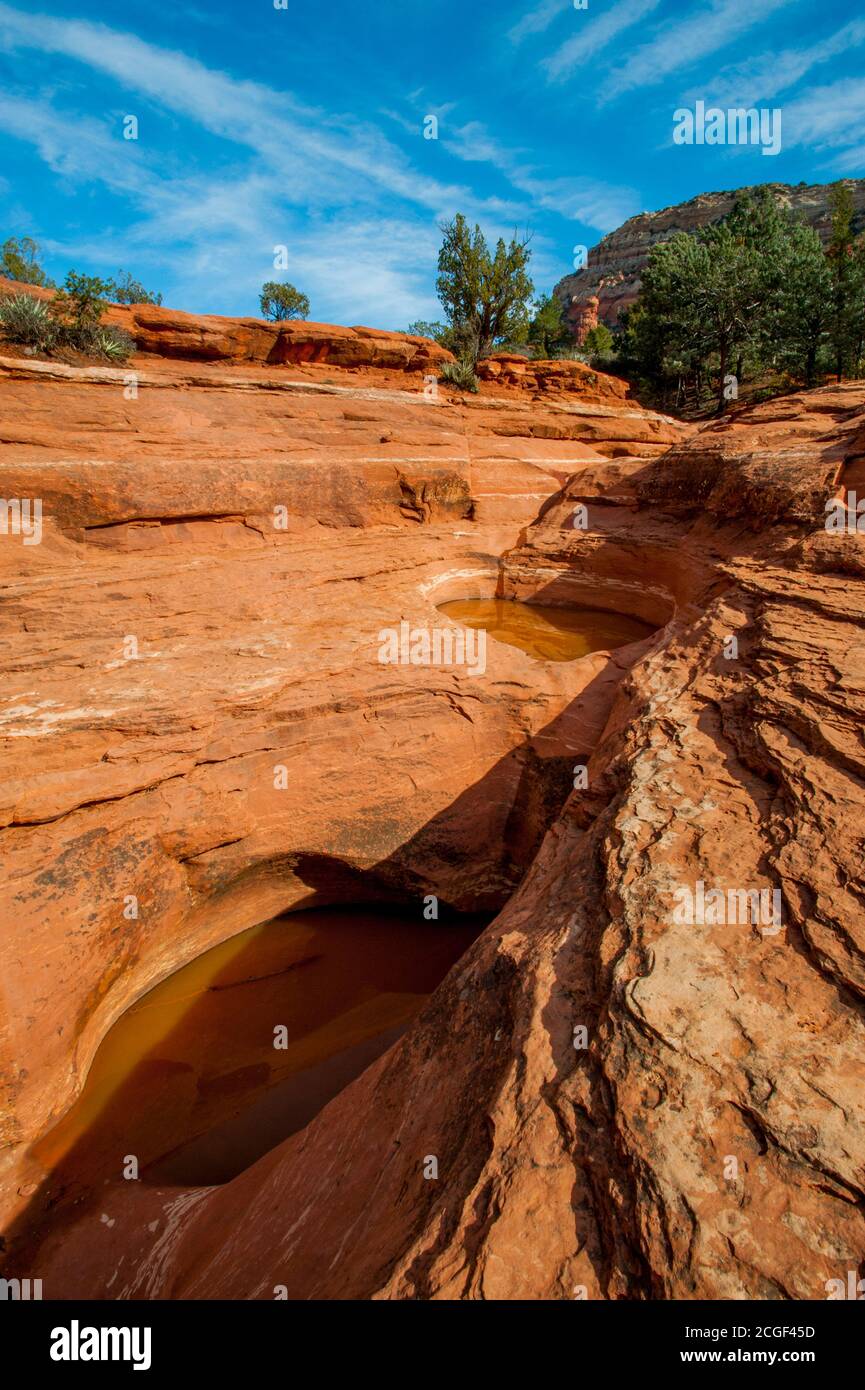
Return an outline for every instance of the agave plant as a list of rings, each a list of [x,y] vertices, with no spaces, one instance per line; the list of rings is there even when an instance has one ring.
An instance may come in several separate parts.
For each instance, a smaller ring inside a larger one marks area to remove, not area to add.
[[[110,324],[97,327],[92,334],[92,351],[112,362],[126,362],[135,350],[135,343],[133,338],[122,328]]]
[[[58,332],[57,325],[44,302],[29,295],[19,294],[0,298],[0,335],[10,341],[27,345],[42,351],[49,349],[56,341]]]
[[[444,363],[440,370],[442,378],[456,386],[473,393],[478,391],[478,383],[473,364],[466,360],[459,360],[452,363]]]

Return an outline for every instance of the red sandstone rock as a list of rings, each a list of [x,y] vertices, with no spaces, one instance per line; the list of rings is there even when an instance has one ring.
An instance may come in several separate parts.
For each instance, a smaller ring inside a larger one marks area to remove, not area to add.
[[[0,494],[40,499],[45,510],[42,544],[28,548],[17,535],[0,536],[6,688],[0,707],[0,824],[7,826],[4,864],[19,885],[13,930],[2,941],[13,1033],[7,1040],[6,1183],[14,1206],[26,1140],[45,1130],[68,1105],[110,1021],[155,980],[206,946],[310,894],[303,864],[331,862],[325,876],[374,871],[393,885],[405,881],[399,852],[433,817],[454,822],[436,834],[424,871],[445,898],[465,905],[502,902],[541,825],[530,818],[520,850],[503,835],[508,816],[521,813],[525,735],[575,700],[573,718],[593,726],[623,666],[604,657],[540,673],[525,655],[497,646],[481,686],[450,672],[381,668],[374,660],[378,630],[409,617],[442,623],[431,596],[495,592],[499,556],[573,470],[603,457],[585,439],[684,437],[675,422],[629,407],[535,405],[526,399],[458,400],[365,384],[406,378],[379,367],[362,375],[334,368],[326,383],[303,367],[190,366],[148,355],[128,369],[0,359],[4,427],[0,458]],[[468,792],[496,766],[499,813],[478,815]],[[274,793],[272,767],[280,757],[304,774],[294,797]],[[117,915],[123,882],[143,902],[139,924],[125,927]],[[448,747],[447,768],[417,766],[413,744]],[[486,850],[466,859],[466,846],[490,842],[486,874],[478,873]],[[342,828],[336,842],[332,803],[338,791]],[[31,990],[53,1003],[34,1011]],[[283,869],[268,867],[277,845]],[[124,655],[132,636],[138,657]]]
[[[671,621],[622,684],[590,763],[589,789],[573,795],[515,897],[437,993],[412,1032],[300,1134],[220,1191],[155,1196],[128,1213],[137,1270],[125,1292],[178,1297],[270,1297],[277,1282],[299,1297],[454,1298],[701,1298],[824,1299],[827,1281],[857,1267],[863,1246],[862,951],[865,939],[855,844],[865,805],[861,742],[865,677],[858,634],[865,616],[865,588],[851,581],[846,541],[833,553],[816,495],[792,518],[786,499],[803,466],[825,479],[861,457],[865,391],[859,386],[810,393],[791,402],[786,434],[776,433],[772,469],[754,471],[753,444],[775,429],[772,407],[745,412],[720,435],[719,490],[729,466],[750,477],[749,502],[704,519],[702,475],[646,464],[641,504],[598,504],[584,534],[570,527],[575,480],[505,563],[506,591],[621,603],[622,584]],[[746,924],[697,928],[672,921],[675,886],[700,879],[726,887],[770,880],[783,892],[783,931],[770,935]],[[158,1254],[139,1233],[145,1215],[159,1219]],[[443,1180],[424,1183],[421,1160],[439,1154]],[[729,633],[739,638],[738,660],[723,659]],[[585,1051],[572,1046],[579,1024],[589,1033]]]
[[[126,306],[110,305],[104,319],[127,330],[141,352],[193,361],[246,362],[274,364],[316,362],[343,367],[380,367],[424,373],[454,359],[451,353],[427,338],[361,327],[354,328],[300,321],[269,322],[251,317],[239,318],[211,315],[198,315],[147,304]],[[0,293],[26,293],[43,300],[53,299],[53,292],[0,277]]]
[[[115,376],[17,364],[1,369],[0,493],[47,496],[43,544],[2,536],[5,694],[0,710],[3,806],[6,1127],[2,1187],[13,1259],[34,1262],[50,1297],[272,1298],[277,1284],[297,1298],[825,1298],[827,1281],[857,1267],[863,1247],[863,917],[858,846],[865,813],[862,536],[826,533],[823,503],[860,478],[865,450],[865,387],[849,384],[742,410],[653,459],[603,457],[593,430],[676,432],[670,423],[623,406],[481,398],[468,403],[297,379],[274,391],[271,375],[156,366],[130,403]],[[162,1191],[120,1182],[73,1209],[34,1172],[27,1148],[69,1104],[105,1029],[135,997],[206,946],[295,903],[345,898],[361,879],[369,892],[438,893],[455,904],[503,909],[438,990],[408,1034],[306,1127],[224,1188]],[[498,587],[508,596],[627,609],[660,626],[645,644],[555,667],[492,643],[485,676],[374,664],[369,640],[395,618],[439,622],[438,601]],[[782,929],[677,922],[676,888],[699,881],[733,890],[767,882],[782,893]],[[118,912],[125,892],[139,892],[143,910],[135,924]],[[274,761],[292,769],[288,793],[273,789]],[[589,786],[569,793],[573,765],[586,763]],[[278,499],[285,499],[288,530],[270,524]],[[425,1155],[439,1157],[439,1180],[423,1179]],[[122,656],[127,635],[139,638],[138,659]],[[573,440],[534,431],[572,427]]]
[[[572,296],[566,316],[571,325],[575,342],[581,345],[590,331],[599,325],[599,296],[590,294],[581,300],[578,293]]]
[[[537,393],[550,393],[571,395],[590,401],[618,404],[630,397],[630,387],[623,379],[593,370],[583,362],[565,359],[547,360],[528,359],[515,354],[496,353],[478,363],[477,376],[481,381],[518,387]]]

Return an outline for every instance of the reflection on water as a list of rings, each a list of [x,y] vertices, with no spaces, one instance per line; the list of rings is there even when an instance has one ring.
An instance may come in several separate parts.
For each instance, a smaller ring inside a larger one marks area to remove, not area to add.
[[[308,1121],[403,1032],[407,1025],[488,919],[460,919],[456,924],[423,920],[420,907],[412,914],[367,906],[297,912],[262,924],[207,952],[154,988],[119,1019],[101,1044],[78,1102],[59,1125],[37,1145],[32,1154],[64,1197],[102,1181],[121,1178],[125,1156],[136,1155],[142,1180],[162,1184],[205,1185],[226,1181]],[[276,1028],[284,1028],[281,1048],[273,1046]]]
[[[656,629],[638,619],[608,611],[523,603],[499,598],[449,601],[439,605],[439,610],[456,622],[471,628],[483,628],[496,640],[518,648],[541,660],[570,661],[597,650],[611,650],[649,636]]]

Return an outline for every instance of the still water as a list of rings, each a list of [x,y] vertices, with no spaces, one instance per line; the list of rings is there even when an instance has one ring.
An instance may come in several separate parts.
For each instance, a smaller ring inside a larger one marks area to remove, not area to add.
[[[289,1135],[304,1127],[323,1106],[398,1038],[443,977],[481,931],[488,918],[458,918],[454,924],[423,920],[422,912],[357,906],[296,912],[264,923],[206,952],[147,993],[116,1022],[99,1047],[78,1103],[32,1152],[63,1196],[121,1177],[124,1157],[135,1154],[144,1183],[206,1185],[227,1181]],[[284,1028],[284,1047],[274,1048],[275,1028]]]
[[[483,628],[496,640],[518,648],[539,660],[570,661],[597,650],[609,650],[649,637],[656,628],[635,618],[616,613],[598,610],[531,604],[496,598],[455,600],[440,604],[438,609],[454,621],[471,628]]]

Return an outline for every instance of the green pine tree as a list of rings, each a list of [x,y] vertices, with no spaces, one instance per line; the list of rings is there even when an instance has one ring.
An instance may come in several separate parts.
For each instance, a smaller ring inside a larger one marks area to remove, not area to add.
[[[853,223],[854,207],[851,190],[847,184],[840,182],[831,188],[829,198],[832,220],[832,230],[828,251],[832,285],[828,328],[835,374],[839,382],[846,371],[857,370],[861,352],[863,315],[865,311],[865,268],[861,245],[856,242]]]
[[[571,343],[572,338],[563,316],[563,307],[561,301],[553,295],[543,295],[533,306],[534,311],[527,332],[527,341],[534,349],[537,357],[549,359],[557,352]]]
[[[534,289],[527,270],[530,257],[528,235],[520,241],[514,236],[508,245],[500,238],[493,255],[478,224],[471,232],[464,216],[458,213],[455,218],[441,227],[444,239],[438,257],[437,292],[454,335],[454,350],[473,365],[498,341],[525,341],[529,321],[528,304]]]
[[[816,231],[802,223],[794,223],[782,248],[779,265],[779,282],[769,306],[763,343],[764,357],[804,381],[809,388],[815,384],[821,352],[827,342],[832,312],[832,275],[829,262]]]
[[[8,238],[0,248],[0,275],[24,283],[50,288],[55,288],[53,283],[38,263],[39,248],[36,242],[30,237]]]

